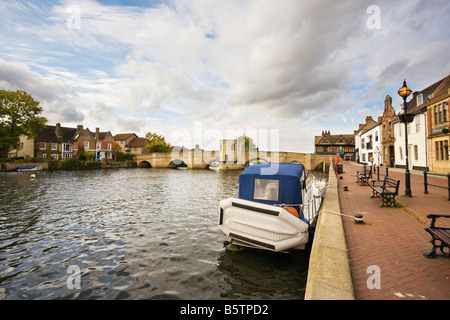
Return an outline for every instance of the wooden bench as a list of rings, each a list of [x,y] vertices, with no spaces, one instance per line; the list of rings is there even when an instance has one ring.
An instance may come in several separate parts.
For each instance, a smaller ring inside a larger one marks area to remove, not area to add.
[[[391,206],[395,207],[396,205],[395,198],[398,194],[399,184],[400,186],[400,180],[393,179],[387,176],[381,181],[376,181],[378,180],[373,181],[371,186],[373,194],[372,194],[371,198],[377,197],[381,197],[383,202],[380,207]]]
[[[450,218],[450,215],[428,214],[427,217],[432,219],[430,225],[424,229],[432,236],[430,243],[432,243],[433,247],[430,251],[424,253],[424,256],[428,258],[442,257],[446,257],[446,258],[450,257],[450,251],[449,253],[450,243],[450,228],[440,227],[436,227],[435,224],[438,218],[444,217],[445,218]],[[442,252],[436,252],[436,249],[438,249]],[[444,251],[444,248],[447,248],[447,252]]]
[[[369,185],[368,179],[369,180],[372,176],[371,171],[367,169],[363,170],[365,171],[357,171],[356,176],[357,180],[356,181],[358,184],[359,182],[361,186],[368,185]]]

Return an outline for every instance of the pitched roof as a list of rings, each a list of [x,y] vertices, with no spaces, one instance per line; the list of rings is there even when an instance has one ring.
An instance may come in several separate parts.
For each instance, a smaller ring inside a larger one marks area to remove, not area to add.
[[[413,93],[413,97],[407,104],[407,113],[413,113],[415,114],[419,113],[421,109],[425,107],[429,101],[427,100],[434,98],[443,86],[450,76],[449,74],[448,76],[436,82],[424,89]],[[417,106],[417,97],[422,94],[423,99],[421,104]],[[403,112],[403,107],[399,113],[402,114]]]
[[[47,126],[41,130],[37,132],[37,137],[36,135],[35,141],[50,142],[58,142],[58,138],[56,134],[56,126]]]
[[[138,137],[139,138],[135,138],[130,142],[129,142],[127,146],[130,147],[144,147],[146,144],[148,140],[149,139],[144,138],[140,138]]]
[[[134,133],[121,133],[123,134],[118,134],[114,135],[114,138],[116,141],[121,140],[125,140],[134,135],[135,136],[137,137],[138,136]]]
[[[37,136],[34,141],[51,142],[69,142],[73,136],[74,136],[78,129],[74,128],[62,127],[60,125],[59,130],[59,137],[58,135],[56,131],[57,131],[57,126],[49,125],[47,125],[47,126],[38,132],[37,131]]]
[[[315,137],[315,143],[316,145],[321,144],[331,144],[331,145],[339,143],[348,144],[353,144],[354,142],[354,135],[352,134],[343,134],[331,135],[323,134],[325,135]],[[341,140],[342,142],[337,141],[341,138],[343,138]]]

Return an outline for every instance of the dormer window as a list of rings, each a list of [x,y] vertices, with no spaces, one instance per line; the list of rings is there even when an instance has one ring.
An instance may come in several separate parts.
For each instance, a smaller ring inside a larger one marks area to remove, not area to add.
[[[421,105],[423,102],[423,94],[419,94],[416,98],[416,103],[417,105]]]

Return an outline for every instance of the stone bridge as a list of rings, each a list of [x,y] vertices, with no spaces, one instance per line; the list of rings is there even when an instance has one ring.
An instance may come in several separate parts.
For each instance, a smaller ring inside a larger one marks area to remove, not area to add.
[[[209,151],[198,148],[192,149],[175,149],[170,153],[156,153],[136,155],[136,161],[139,167],[170,168],[184,163],[189,168],[207,168],[213,163],[218,163],[220,170],[226,170],[243,169],[251,163],[257,162],[292,163],[300,163],[304,165],[307,170],[323,170],[324,165],[332,161],[332,155],[319,155],[308,153],[282,152],[250,151],[224,155],[219,151]]]

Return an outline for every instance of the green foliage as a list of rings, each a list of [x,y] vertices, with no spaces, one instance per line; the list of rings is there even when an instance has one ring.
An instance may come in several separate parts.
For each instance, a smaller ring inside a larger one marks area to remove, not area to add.
[[[120,152],[116,155],[116,160],[119,161],[133,161],[134,157],[134,155],[132,154],[127,154]]]
[[[70,158],[68,159],[62,160],[61,163],[62,163],[61,168],[67,170],[80,170],[85,168],[85,166],[83,162],[77,158]]]
[[[85,159],[88,161],[91,161],[95,159],[95,153],[91,151],[89,151],[84,154],[85,155]]]
[[[39,107],[39,102],[34,100],[27,92],[18,90],[14,92],[1,89],[0,92],[0,152],[5,158],[9,146],[18,147],[20,141],[18,136],[23,135],[30,137],[36,137],[36,133],[45,126],[47,119],[40,116],[44,108]]]
[[[161,135],[157,135],[156,133],[152,133],[150,132],[146,134],[146,138],[149,140],[147,144],[147,150],[149,153],[153,153],[157,152],[166,153],[171,152],[172,148],[170,144],[165,141],[165,137]]]
[[[137,168],[137,162],[133,161],[127,161],[127,166],[130,168]]]
[[[248,137],[244,135],[239,137],[238,136],[237,141],[238,145],[243,145],[244,139],[245,137],[245,151],[253,151],[257,150],[257,148],[252,138]]]

